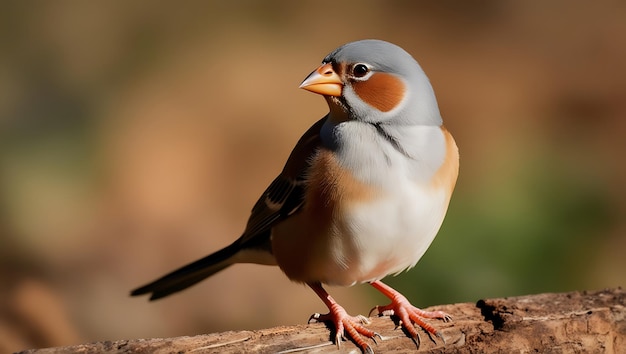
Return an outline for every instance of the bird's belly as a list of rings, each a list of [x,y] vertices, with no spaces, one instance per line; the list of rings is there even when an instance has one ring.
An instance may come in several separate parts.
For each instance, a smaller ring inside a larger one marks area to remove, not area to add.
[[[275,230],[273,237],[274,252],[279,265],[291,280],[306,282],[320,282],[332,285],[347,285],[376,280],[414,266],[432,242],[442,222],[447,208],[449,196],[442,190],[433,191],[431,187],[413,186],[405,188],[399,188],[397,193],[392,193],[356,203],[337,203],[331,213],[330,222],[322,222],[305,210],[293,218],[296,225],[308,224],[307,228],[298,230],[291,228],[289,223]],[[305,222],[299,223],[295,218],[304,218]]]
[[[334,275],[325,281],[329,283],[336,283],[342,284],[364,282],[380,279],[390,274],[395,274],[416,264],[432,242],[442,222],[447,206],[447,202],[443,192],[438,193],[420,188],[405,189],[404,193],[393,198],[379,200],[375,202],[352,207],[346,214],[346,218],[339,221],[346,234],[338,239],[343,245],[331,259],[343,259],[345,262],[335,262],[334,268],[342,267],[342,263],[347,263],[347,269],[329,273]]]

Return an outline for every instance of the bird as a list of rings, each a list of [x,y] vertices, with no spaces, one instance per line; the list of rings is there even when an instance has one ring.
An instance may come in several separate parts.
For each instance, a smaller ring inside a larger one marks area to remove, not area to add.
[[[459,153],[454,138],[444,126],[432,85],[420,65],[407,51],[392,43],[376,39],[365,39],[344,44],[326,56],[319,67],[310,73],[298,87],[323,96],[330,111],[310,127],[297,142],[282,170],[253,206],[243,234],[228,246],[132,291],[131,296],[148,294],[155,300],[185,289],[218,272],[238,263],[277,265],[291,281],[307,284],[328,307],[328,314],[313,314],[308,321],[333,322],[336,346],[349,337],[365,353],[374,353],[368,339],[375,341],[379,334],[367,328],[368,320],[363,316],[352,316],[330,296],[323,286],[350,286],[367,283],[389,298],[391,303],[373,308],[378,314],[395,315],[408,335],[420,346],[417,327],[443,339],[442,333],[424,320],[432,318],[450,322],[451,316],[441,311],[424,311],[412,305],[405,296],[381,281],[385,276],[398,274],[415,266],[435,238],[446,214],[459,172]]]

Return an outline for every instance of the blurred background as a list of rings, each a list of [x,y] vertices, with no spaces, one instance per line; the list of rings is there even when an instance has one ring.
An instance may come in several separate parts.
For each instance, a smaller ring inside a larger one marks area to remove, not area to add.
[[[228,244],[238,236],[258,195],[276,175],[301,133],[328,111],[323,98],[296,88],[333,48],[356,39],[377,38],[394,42],[413,54],[431,78],[447,128],[454,134],[461,152],[461,174],[443,228],[428,252],[413,270],[387,281],[421,307],[495,297],[624,286],[626,279],[626,11],[625,2],[540,1],[336,2],[302,1],[160,2],[142,1],[10,1],[0,4],[0,352],[101,340],[175,336],[305,323],[312,312],[325,312],[324,304],[305,286],[289,282],[276,267],[237,265],[182,293],[153,303],[128,296],[131,289]],[[367,314],[370,308],[387,301],[368,285],[328,289],[350,312]]]

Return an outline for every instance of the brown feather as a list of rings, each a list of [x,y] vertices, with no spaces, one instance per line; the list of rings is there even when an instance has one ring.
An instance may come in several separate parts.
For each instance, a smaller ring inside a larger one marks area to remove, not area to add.
[[[441,126],[446,142],[446,155],[442,164],[433,177],[431,183],[433,187],[440,188],[445,188],[447,195],[451,195],[455,186],[458,175],[459,167],[459,155],[457,146],[454,139],[447,129],[443,126]]]

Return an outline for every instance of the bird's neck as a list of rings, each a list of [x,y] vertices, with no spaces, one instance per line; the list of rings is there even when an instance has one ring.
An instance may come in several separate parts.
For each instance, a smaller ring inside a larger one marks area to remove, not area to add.
[[[388,125],[384,126],[352,120],[337,123],[330,115],[321,129],[320,133],[323,146],[335,152],[339,163],[362,182],[377,185],[382,185],[393,181],[397,178],[428,181],[443,162],[445,155],[445,141],[440,126],[402,126]]]

